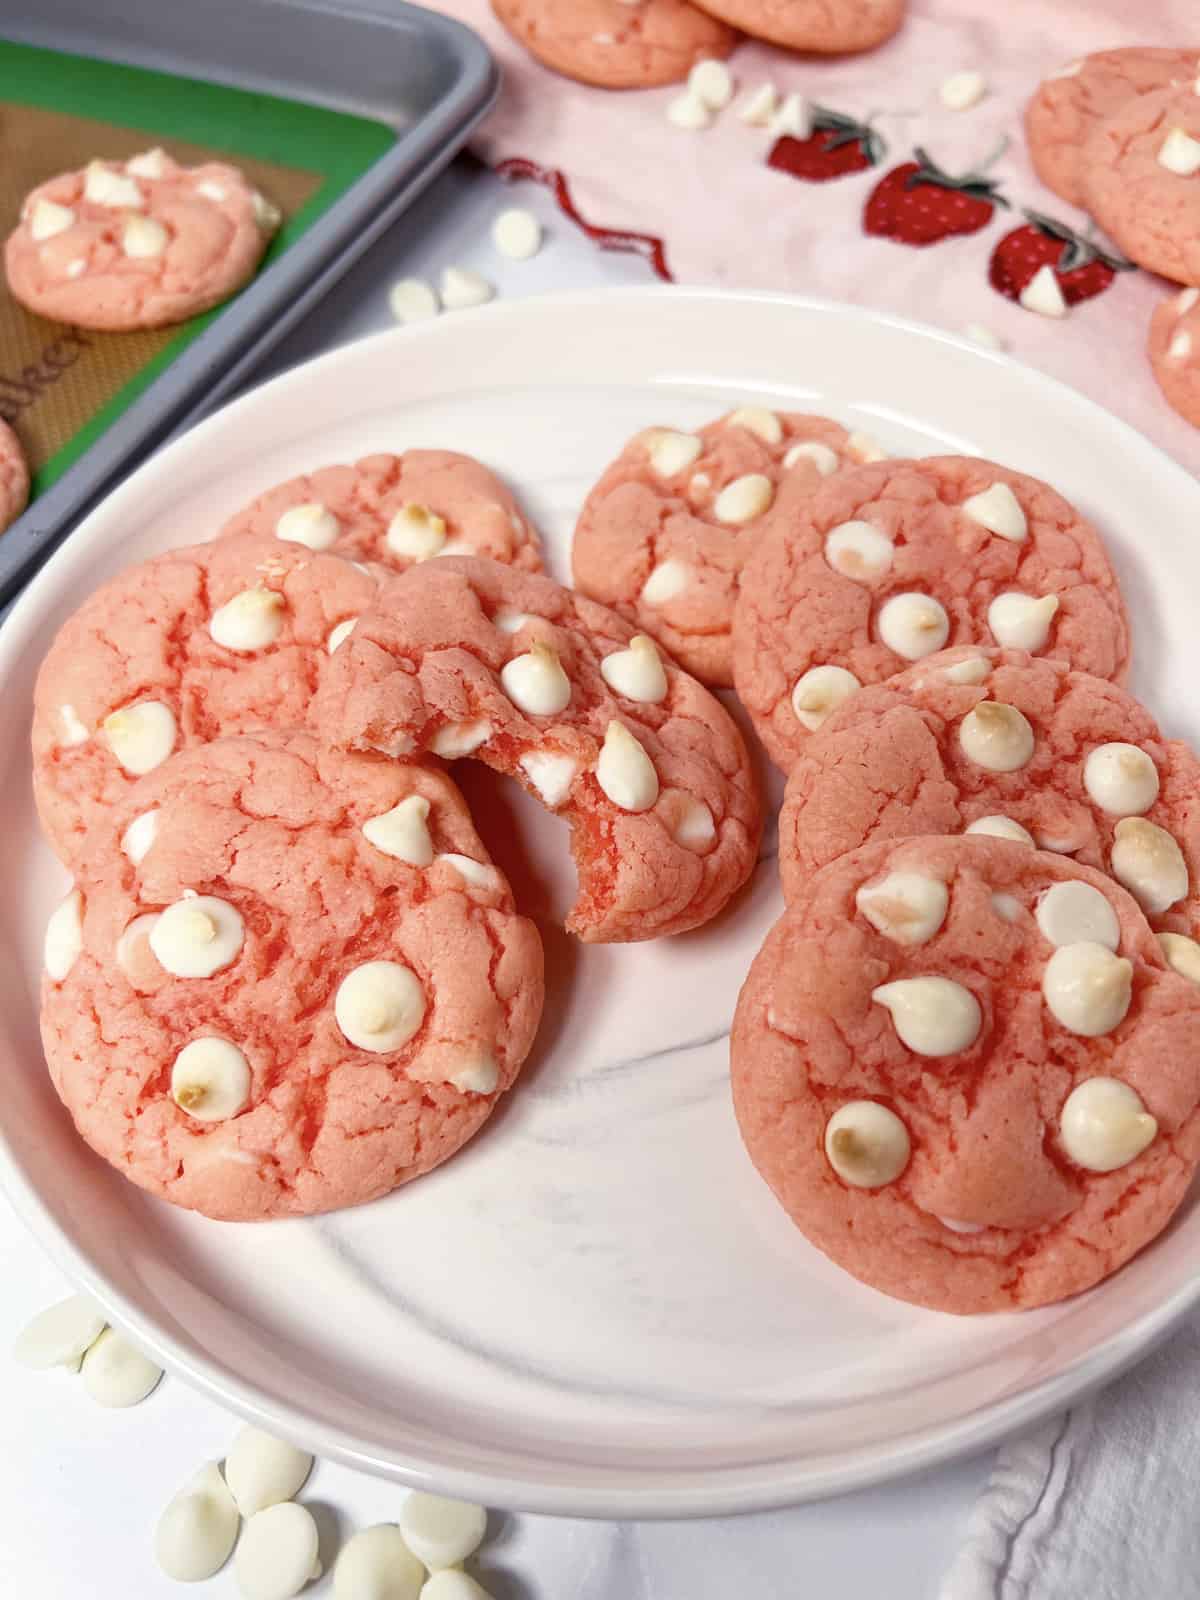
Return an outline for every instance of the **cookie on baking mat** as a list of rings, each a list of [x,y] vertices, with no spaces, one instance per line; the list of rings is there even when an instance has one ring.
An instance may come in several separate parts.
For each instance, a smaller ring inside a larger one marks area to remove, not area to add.
[[[741,567],[754,545],[782,478],[788,475],[797,490],[814,488],[846,464],[857,464],[874,443],[850,436],[839,424],[825,418],[745,406],[692,433],[659,427],[643,430],[630,441],[592,489],[580,515],[571,552],[575,587],[632,619],[665,646],[688,671],[713,686],[732,685],[730,628]]]
[[[1189,422],[1200,428],[1200,288],[1190,287],[1160,302],[1153,313],[1150,326],[1148,352],[1154,376],[1169,404]]]
[[[23,512],[28,501],[30,483],[28,467],[19,441],[13,429],[0,419],[0,533]]]
[[[108,331],[156,328],[183,321],[222,302],[252,278],[281,215],[233,166],[212,162],[187,169],[157,149],[121,162],[95,160],[83,170],[55,177],[32,191],[6,247],[5,263],[10,291],[19,302],[40,315],[76,326]]]
[[[908,0],[825,0],[697,0],[704,10],[752,36],[793,50],[832,54],[852,53],[872,49],[894,35],[904,19]]]
[[[52,917],[46,938],[41,1029],[51,1078],[86,1141],[135,1183],[178,1204],[221,1218],[254,1219],[324,1211],[376,1198],[443,1162],[477,1132],[515,1078],[534,1038],[542,1003],[542,952],[534,926],[515,912],[507,883],[486,856],[459,791],[438,771],[375,758],[335,755],[304,734],[263,732],[182,751],[121,799],[88,836],[85,877]]]
[[[332,656],[377,592],[377,579],[340,558],[267,537],[246,536],[169,552],[124,572],[94,593],[61,628],[39,672],[35,689],[32,737],[35,797],[40,819],[55,851],[70,866],[78,860],[87,828],[143,774],[161,764],[178,748],[261,726],[303,726],[313,694]]]
[[[785,487],[743,574],[734,627],[734,670],[737,689],[773,759],[786,771],[815,730],[849,694],[951,644],[996,642],[994,601],[1007,594],[1058,602],[1031,649],[1102,677],[1123,678],[1129,655],[1127,621],[1116,579],[1097,532],[1065,499],[1040,480],[974,457],[947,456],[872,465],[841,474],[795,505]]]
[[[1029,154],[1038,176],[1051,189],[1077,207],[1085,205],[1081,168],[1085,141],[1098,124],[1137,96],[1194,80],[1200,67],[1200,51],[1149,47],[1129,47],[1093,53],[1051,74],[1038,88],[1026,108],[1025,125]]]
[[[458,553],[486,557],[527,570],[541,570],[540,542],[509,488],[481,462],[459,452],[413,449],[400,455],[378,453],[349,464],[323,467],[268,489],[225,524],[224,536],[252,532],[401,570],[431,557]]]
[[[643,88],[683,81],[697,61],[727,57],[738,39],[733,29],[686,0],[491,0],[496,17],[525,49],[546,67],[580,82],[611,89]]]
[[[1200,761],[1186,744],[1164,738],[1149,711],[1117,685],[1021,651],[967,647],[941,653],[849,698],[802,750],[791,772],[780,822],[780,865],[786,896],[798,900],[815,871],[862,844],[915,835],[979,832],[1017,839],[1111,873],[1138,900],[1154,928],[1172,933],[1174,954],[1200,978],[1200,892]],[[1005,599],[995,603],[1040,627],[1042,602]]]
[[[549,580],[482,560],[450,558],[418,566],[384,586],[376,604],[333,660],[315,710],[319,730],[334,744],[401,755],[427,751],[449,759],[472,756],[517,779],[535,799],[569,820],[580,891],[566,926],[587,942],[635,941],[684,931],[711,919],[748,877],[755,863],[762,818],[757,787],[742,738],[728,713],[713,696],[615,613]]]
[[[771,932],[743,987],[733,1028],[732,1069],[736,1112],[751,1159],[806,1238],[860,1280],[901,1299],[955,1313],[1022,1309],[1064,1299],[1107,1277],[1160,1232],[1187,1193],[1200,1152],[1200,991],[1171,971],[1135,902],[1112,881],[1065,858],[997,839],[927,837],[864,847],[826,867]]]

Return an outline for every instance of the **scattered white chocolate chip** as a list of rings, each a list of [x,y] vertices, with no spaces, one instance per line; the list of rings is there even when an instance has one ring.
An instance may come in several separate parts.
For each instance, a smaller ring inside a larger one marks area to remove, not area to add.
[[[234,1570],[243,1600],[292,1600],[319,1572],[319,1538],[316,1523],[306,1507],[290,1502],[283,1502],[256,1513],[245,1522],[234,1556]]]
[[[755,407],[744,407],[734,411],[727,419],[727,426],[740,427],[754,434],[765,442],[772,445],[780,443],[783,438],[783,426],[777,414],[767,409]]]
[[[451,852],[439,855],[437,859],[455,870],[464,881],[473,886],[484,889],[494,890],[499,887],[499,879],[495,868],[465,855]]]
[[[408,967],[392,961],[375,960],[352,969],[342,980],[336,993],[334,1007],[336,1022],[350,1044],[373,1053],[387,1053],[401,1048],[415,1035],[424,1020],[426,1005],[424,992],[418,978]]]
[[[613,691],[636,702],[656,704],[667,698],[668,681],[657,647],[647,635],[636,635],[625,649],[611,653],[601,661],[601,672],[605,681]]]
[[[690,131],[706,130],[711,124],[713,117],[711,110],[699,97],[690,91],[686,91],[670,101],[666,111],[666,118],[673,126]]]
[[[402,279],[393,284],[388,295],[389,306],[394,318],[403,325],[407,325],[431,319],[438,315],[440,308],[436,293],[430,285],[423,280],[411,277]]]
[[[772,84],[762,84],[747,93],[739,105],[737,113],[739,120],[750,126],[769,127],[777,112],[779,101],[777,89]]]
[[[634,813],[647,811],[654,806],[659,794],[659,779],[653,763],[638,739],[620,722],[614,720],[609,722],[604,742],[597,762],[596,775],[600,787],[609,800],[623,810]]]
[[[676,843],[686,848],[701,849],[711,843],[717,834],[712,812],[708,805],[694,797],[684,795],[677,819],[672,828],[672,836]],[[672,791],[678,795],[682,791]]]
[[[814,116],[812,104],[801,94],[794,92],[786,96],[771,122],[771,132],[776,135],[785,135],[801,140],[806,140],[812,135],[814,127]]]
[[[1157,156],[1158,164],[1175,175],[1191,176],[1200,171],[1200,141],[1190,136],[1181,126],[1171,128],[1159,149]]]
[[[43,242],[71,228],[77,220],[75,210],[44,198],[39,198],[33,205],[28,220],[31,237],[36,242]]]
[[[338,519],[328,508],[319,502],[305,502],[293,506],[281,514],[275,525],[275,536],[282,540],[301,544],[314,551],[328,550],[337,539],[340,531]]]
[[[1024,715],[1014,706],[985,700],[973,708],[961,721],[959,727],[959,744],[968,760],[990,772],[1013,772],[1026,765],[1034,753],[1035,739],[1032,727]]]
[[[869,464],[891,459],[891,452],[885,449],[874,436],[864,432],[858,431],[851,433],[847,441],[847,449],[860,464]]]
[[[177,1055],[172,1069],[171,1098],[189,1117],[205,1122],[226,1120],[236,1116],[245,1106],[250,1095],[251,1075],[249,1064],[243,1052],[228,1040],[210,1035],[191,1040]]]
[[[43,940],[43,963],[47,976],[54,982],[62,982],[66,977],[83,949],[83,928],[82,923],[84,900],[80,890],[74,888],[58,905],[48,919]]]
[[[431,752],[444,759],[457,759],[470,755],[488,739],[492,732],[491,722],[484,720],[470,720],[446,725],[433,736],[430,745]]]
[[[487,1052],[479,1052],[469,1057],[445,1080],[462,1092],[486,1095],[493,1093],[499,1084],[500,1076],[499,1068],[493,1056]]]
[[[1192,286],[1184,289],[1177,294],[1174,303],[1174,308],[1177,315],[1182,316],[1194,308],[1200,301],[1200,288]]]
[[[94,1344],[106,1327],[106,1317],[93,1300],[85,1295],[72,1295],[38,1313],[21,1331],[13,1345],[13,1356],[20,1365],[31,1370],[47,1370],[61,1366],[76,1371],[88,1349]]]
[[[418,562],[433,558],[441,552],[447,540],[447,526],[445,520],[425,505],[407,502],[390,520],[386,534],[386,544],[393,553]]]
[[[101,722],[101,731],[112,754],[123,769],[134,776],[144,775],[165,761],[175,747],[178,731],[175,715],[166,704],[156,701],[144,701],[111,713]]]
[[[1040,315],[1056,318],[1064,316],[1068,309],[1055,270],[1048,264],[1043,264],[1020,292],[1018,298],[1019,304],[1026,309]]]
[[[918,872],[900,870],[889,873],[879,881],[860,887],[856,895],[856,907],[880,934],[903,946],[913,946],[929,941],[942,927],[949,904],[948,889],[943,881]]]
[[[472,1555],[482,1542],[486,1531],[486,1511],[479,1506],[419,1491],[410,1494],[401,1506],[398,1521],[406,1545],[423,1565],[433,1571],[458,1565]]]
[[[807,670],[797,681],[793,688],[791,699],[792,708],[798,721],[810,732],[816,732],[839,706],[861,687],[860,679],[848,669],[832,664],[819,664]]]
[[[1174,971],[1194,984],[1200,986],[1200,943],[1189,937],[1175,933],[1166,932],[1156,935],[1168,964]]]
[[[1038,599],[1015,591],[999,594],[989,605],[987,616],[988,625],[997,643],[1002,647],[1037,652],[1045,646],[1049,637],[1051,625],[1060,605],[1058,598],[1051,594]]]
[[[425,1573],[423,1566],[408,1548],[399,1529],[392,1524],[381,1524],[360,1530],[341,1549],[334,1568],[333,1589],[335,1600],[419,1600]]]
[[[831,1167],[843,1181],[857,1188],[875,1189],[896,1181],[907,1165],[911,1151],[911,1142],[905,1123],[890,1109],[872,1100],[859,1100],[843,1104],[827,1121],[824,1137],[824,1149]]]
[[[642,441],[649,457],[651,467],[658,476],[665,478],[673,477],[690,467],[700,456],[703,446],[702,439],[692,434],[662,429],[653,429],[642,435]]]
[[[1077,1164],[1090,1171],[1111,1172],[1126,1165],[1147,1149],[1157,1135],[1157,1120],[1147,1113],[1141,1099],[1130,1086],[1115,1078],[1097,1077],[1081,1082],[1066,1099],[1060,1117],[1060,1134],[1066,1154]]]
[[[553,810],[565,801],[578,770],[578,763],[570,756],[549,751],[530,751],[520,758],[518,764],[525,773],[530,783],[547,806]]]
[[[182,1491],[171,1500],[161,1515],[155,1531],[154,1547],[157,1563],[166,1576],[178,1582],[201,1582],[220,1571],[232,1552],[239,1530],[238,1510],[217,1465],[214,1461],[205,1466]]]
[[[440,283],[440,294],[443,307],[447,310],[467,309],[487,303],[495,296],[494,286],[480,274],[472,270],[452,265],[442,271]]]
[[[421,1589],[419,1600],[491,1600],[490,1593],[466,1572],[456,1568],[447,1568],[432,1573]]]
[[[563,711],[570,702],[572,690],[570,681],[555,650],[546,644],[535,642],[527,653],[516,656],[505,664],[500,673],[501,684],[505,693],[518,709],[531,716],[553,716]]]
[[[690,568],[683,562],[673,559],[669,559],[655,566],[650,573],[641,591],[640,597],[643,603],[652,607],[662,606],[683,592],[690,582]]]
[[[186,894],[159,914],[149,937],[150,947],[162,967],[175,976],[186,978],[206,978],[230,965],[242,949],[245,932],[242,916],[233,904],[214,896]]]
[[[1001,537],[1018,544],[1026,539],[1028,532],[1026,516],[1011,487],[1006,483],[998,481],[985,490],[971,496],[962,502],[961,509],[966,517]]]
[[[909,592],[892,596],[881,608],[877,617],[877,630],[880,640],[891,650],[906,660],[918,660],[943,648],[949,636],[950,622],[944,607],[934,597],[918,592]]]
[[[1132,990],[1132,962],[1117,956],[1106,946],[1092,941],[1064,944],[1053,953],[1044,970],[1042,988],[1047,1007],[1058,1022],[1071,1033],[1086,1037],[1099,1037],[1112,1031],[1124,1018],[1129,1008]]]
[[[842,575],[856,581],[869,581],[881,576],[891,569],[895,552],[892,540],[870,523],[862,520],[850,520],[831,529],[825,540],[824,553],[828,565]]]
[[[85,1353],[80,1370],[84,1386],[90,1397],[100,1405],[111,1408],[126,1408],[140,1403],[155,1389],[162,1377],[162,1370],[116,1330],[110,1327],[103,1331]]]
[[[1030,847],[1036,847],[1036,842],[1032,834],[1015,820],[1001,814],[990,814],[977,819],[964,830],[966,834],[996,837],[1010,840],[1024,844]]]
[[[135,917],[125,928],[117,941],[116,957],[119,967],[135,988],[140,988],[145,978],[147,961],[151,958],[149,935],[158,918],[156,912]]]
[[[152,846],[157,833],[158,819],[157,808],[140,814],[131,821],[122,834],[120,848],[130,861],[136,865],[142,861]]]
[[[952,110],[960,111],[972,108],[982,100],[987,92],[987,80],[980,71],[961,71],[946,78],[940,85],[939,97],[943,105]]]
[[[731,72],[723,60],[709,58],[698,61],[692,68],[687,79],[687,90],[695,96],[711,111],[725,110],[732,100],[734,92],[734,82]]]
[[[1014,896],[1004,892],[997,892],[992,894],[991,899],[992,908],[1001,919],[1010,923],[1017,922],[1024,908],[1021,901]]]
[[[982,1013],[977,999],[970,990],[951,980],[934,975],[892,981],[874,989],[871,998],[890,1012],[898,1037],[912,1052],[931,1057],[943,1057],[966,1049],[976,1040],[982,1025]]]
[[[152,180],[158,180],[166,176],[168,169],[168,158],[162,148],[156,147],[150,150],[137,154],[125,162],[125,171],[132,176]]]
[[[840,464],[838,455],[831,447],[819,441],[802,441],[790,447],[783,459],[784,470],[790,470],[803,460],[811,461],[821,476],[828,476],[834,474]]]
[[[225,1463],[225,1478],[241,1516],[248,1518],[269,1507],[292,1499],[303,1486],[314,1464],[312,1455],[252,1425],[246,1425],[239,1430],[229,1450]]]
[[[1157,766],[1145,751],[1130,743],[1114,742],[1098,746],[1089,753],[1084,763],[1083,774],[1084,787],[1092,801],[1108,814],[1120,817],[1137,816],[1147,812],[1159,796],[1160,783]]]
[[[1185,361],[1192,355],[1193,341],[1190,333],[1184,329],[1175,333],[1170,342],[1166,353],[1168,359],[1181,362]]]
[[[1039,927],[1045,938],[1054,946],[1061,947],[1080,942],[1099,944],[1115,953],[1120,943],[1120,926],[1116,913],[1107,897],[1092,885],[1076,881],[1065,881],[1053,885],[1039,899],[1035,915]]]
[[[59,718],[63,731],[61,742],[64,747],[73,747],[87,742],[90,736],[88,729],[78,716],[73,706],[65,702],[59,709]]]
[[[326,644],[327,651],[331,656],[349,638],[357,625],[357,618],[348,618],[337,624],[331,629],[327,637]]]
[[[740,526],[762,515],[769,509],[774,497],[774,488],[769,478],[762,474],[754,473],[742,476],[729,483],[718,495],[712,507],[714,516],[725,525]]]
[[[1114,877],[1135,896],[1144,911],[1151,915],[1159,915],[1188,893],[1189,875],[1185,858],[1176,840],[1164,829],[1141,818],[1126,817],[1116,823],[1110,859],[1110,869]]]
[[[944,668],[942,674],[943,680],[958,685],[977,685],[985,681],[991,675],[992,663],[985,656],[969,656]]]
[[[542,224],[531,211],[521,208],[509,208],[498,214],[492,226],[492,239],[498,251],[508,259],[519,261],[530,259],[540,251],[543,238]]]
[[[144,197],[137,183],[128,177],[115,172],[101,162],[93,160],[86,169],[84,187],[84,198],[94,204],[138,210],[144,207]]]
[[[963,326],[962,333],[971,341],[985,348],[997,351],[1003,351],[1006,347],[1004,340],[991,329],[985,325],[975,322],[969,322]]]
[[[124,223],[121,235],[122,252],[130,259],[152,259],[164,254],[169,242],[169,234],[164,225],[155,219],[141,215],[129,217]]]
[[[209,625],[210,635],[219,646],[241,653],[250,653],[265,648],[277,640],[284,627],[285,597],[277,591],[261,585],[238,593],[213,613]]]
[[[427,822],[431,803],[422,796],[413,794],[406,797],[388,811],[365,821],[361,830],[368,842],[384,854],[420,868],[428,867],[434,859],[434,849]]]

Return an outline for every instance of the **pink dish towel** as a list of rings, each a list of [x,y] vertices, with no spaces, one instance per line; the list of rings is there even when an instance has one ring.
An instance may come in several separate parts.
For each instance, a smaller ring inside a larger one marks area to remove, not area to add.
[[[1172,286],[1142,270],[1119,273],[1103,292],[1056,320],[1025,310],[990,287],[989,265],[995,246],[1034,209],[1083,232],[1089,220],[1036,180],[1024,146],[1022,110],[1039,81],[1085,52],[1125,45],[1200,45],[1200,13],[1194,0],[1040,0],[914,0],[899,35],[876,52],[828,60],[796,56],[747,39],[730,58],[739,95],[708,129],[691,133],[667,122],[666,109],[679,88],[609,93],[556,76],[527,55],[497,22],[487,0],[424,0],[476,28],[499,59],[506,79],[500,102],[474,141],[481,158],[512,177],[538,173],[587,226],[608,234],[607,246],[638,249],[660,275],[687,284],[797,291],[862,304],[959,332],[974,322],[998,335],[1013,356],[1059,378],[1110,408],[1196,473],[1200,473],[1200,432],[1175,414],[1161,397],[1144,352],[1150,315]],[[863,232],[863,207],[878,181],[921,146],[946,173],[976,170],[1008,140],[988,171],[1008,201],[980,232],[917,248]],[[746,91],[765,82],[860,122],[869,117],[888,147],[878,166],[824,182],[804,181],[767,165],[775,134],[741,122],[736,110]],[[942,105],[938,89],[951,73],[982,71],[988,92],[977,106],[957,113]]]

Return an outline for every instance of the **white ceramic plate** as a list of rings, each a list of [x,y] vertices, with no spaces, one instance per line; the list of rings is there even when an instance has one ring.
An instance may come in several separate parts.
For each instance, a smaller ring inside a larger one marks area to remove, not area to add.
[[[717,1513],[782,1504],[878,1480],[974,1448],[1076,1396],[1139,1356],[1199,1295],[1200,1211],[1192,1205],[1155,1246],[1094,1293],[1044,1312],[963,1320],[919,1311],[865,1289],[828,1263],[791,1227],[751,1168],[738,1139],[727,1090],[727,1032],[741,979],[780,906],[773,860],[764,859],[751,890],[708,930],[656,944],[582,950],[554,927],[573,890],[562,826],[487,778],[466,777],[486,834],[545,933],[551,991],[539,1047],[517,1091],[478,1141],[447,1167],[378,1204],[323,1219],[258,1226],[215,1224],[148,1199],[85,1150],[51,1092],[36,1036],[41,925],[65,882],[34,829],[27,748],[32,679],[56,627],[97,584],[124,565],[175,544],[206,538],[253,493],[302,469],[375,450],[446,444],[480,454],[518,485],[565,575],[572,519],[589,485],[631,432],[654,421],[689,426],[745,401],[829,412],[902,453],[977,452],[1046,477],[1094,518],[1109,539],[1134,614],[1135,684],[1174,735],[1198,733],[1200,486],[1125,426],[1062,385],[947,335],[850,308],[776,297],[641,289],[515,302],[354,343],[286,375],[214,416],[149,463],[92,515],[26,592],[0,636],[0,875],[8,886],[0,921],[3,973],[0,1170],[11,1197],[46,1245],[164,1363],[229,1406],[352,1466],[512,1508],[628,1517]]]

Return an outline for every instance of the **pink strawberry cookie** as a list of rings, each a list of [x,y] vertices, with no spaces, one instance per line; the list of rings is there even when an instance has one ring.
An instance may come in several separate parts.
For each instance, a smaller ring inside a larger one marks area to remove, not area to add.
[[[251,1220],[324,1211],[376,1198],[441,1164],[477,1132],[515,1078],[534,1038],[542,1003],[542,951],[533,925],[515,913],[508,885],[486,856],[461,795],[443,774],[420,767],[323,751],[309,735],[266,731],[182,751],[124,795],[89,833],[82,882],[53,915],[47,933],[41,1028],[51,1078],[85,1141],[133,1181],[165,1199],[217,1218]]]
[[[907,0],[840,0],[835,5],[824,0],[707,0],[697,0],[703,8],[750,35],[791,50],[831,54],[850,53],[872,49],[890,37],[898,29],[907,11]]]
[[[1025,126],[1030,156],[1037,174],[1046,185],[1075,206],[1085,206],[1081,167],[1085,142],[1098,124],[1138,96],[1192,80],[1200,69],[1200,51],[1147,47],[1130,47],[1094,53],[1055,72],[1038,87],[1025,112]]]
[[[128,570],[96,592],[61,628],[40,670],[35,690],[33,732],[34,788],[40,818],[52,845],[68,866],[77,862],[87,828],[126,793],[136,778],[162,763],[177,748],[264,726],[303,726],[311,699],[333,655],[377,593],[377,579],[336,556],[253,535],[173,551]]]
[[[797,498],[878,446],[823,417],[774,412],[754,407],[740,409],[693,433],[653,427],[637,434],[590,492],[576,527],[572,556],[575,587],[638,623],[702,681],[719,687],[732,685],[730,630],[740,571],[756,542],[781,481],[787,477]]]
[[[388,583],[333,663],[315,709],[319,730],[337,746],[398,754],[425,750],[446,758],[473,756],[518,780],[534,797],[569,820],[581,887],[567,927],[585,941],[613,942],[646,939],[685,931],[714,917],[754,869],[761,826],[760,802],[748,755],[735,725],[718,701],[617,615],[545,578],[480,560],[452,558],[418,567]]]
[[[732,1076],[736,1112],[750,1157],[804,1237],[854,1276],[885,1293],[945,1312],[970,1313],[1031,1308],[1078,1294],[1111,1274],[1162,1230],[1188,1191],[1200,1153],[1200,991],[1171,971],[1135,902],[1112,881],[1069,860],[998,839],[924,837],[863,847],[824,868],[770,934],[742,990],[733,1029]]]
[[[539,538],[523,515],[511,491],[482,463],[461,453],[437,450],[412,450],[398,456],[382,453],[365,457],[351,465],[329,465],[271,488],[234,516],[221,531],[225,536],[253,532],[401,570],[431,557],[455,554],[481,555],[526,570],[541,571]]]
[[[8,424],[0,420],[0,533],[23,512],[28,501],[29,489],[29,472],[20,443],[15,433]]]
[[[1046,483],[978,458],[946,456],[868,466],[840,475],[796,505],[785,491],[744,571],[734,627],[734,666],[737,689],[774,761],[787,772],[815,730],[849,694],[951,644],[975,642],[1025,648],[1103,677],[1122,679],[1128,667],[1128,626],[1117,583],[1096,530]]]
[[[943,652],[849,698],[802,750],[792,770],[780,822],[780,868],[787,898],[798,901],[815,871],[863,843],[917,835],[979,831],[1021,840],[1110,872],[1139,902],[1154,928],[1176,935],[1173,949],[1182,962],[1200,929],[1200,763],[1188,745],[1164,739],[1153,718],[1132,696],[1111,683],[1017,650],[983,650],[972,647]],[[1194,945],[1194,968],[1200,980],[1200,945]]]
[[[1081,169],[1086,204],[1099,225],[1128,257],[1147,269],[1184,284],[1200,284],[1200,99],[1190,83],[1186,88],[1162,89],[1127,102],[1094,129],[1084,145]]]
[[[254,190],[238,170],[220,162],[185,168],[157,149],[123,162],[92,161],[86,169],[53,178],[33,191],[23,206],[20,223],[6,244],[8,284],[16,300],[40,315],[77,326],[113,331],[155,328],[183,321],[224,301],[251,278],[281,218],[279,211]]]
[[[1189,422],[1200,428],[1200,309],[1200,288],[1189,287],[1159,303],[1153,314],[1150,327],[1148,353],[1155,377],[1169,404]]]
[[[646,88],[683,80],[699,60],[727,57],[738,39],[734,31],[686,0],[492,0],[492,8],[501,23],[531,55],[550,69],[576,81],[609,89]]]

